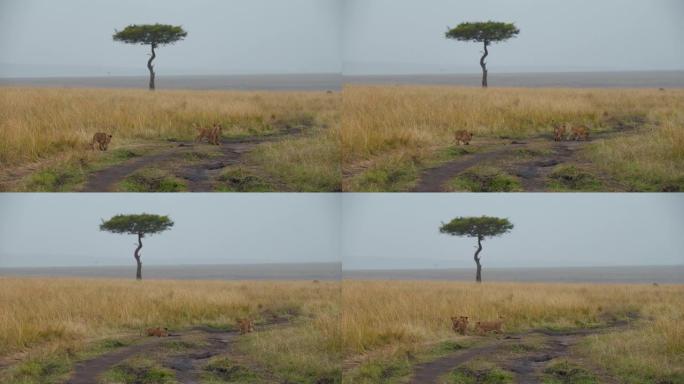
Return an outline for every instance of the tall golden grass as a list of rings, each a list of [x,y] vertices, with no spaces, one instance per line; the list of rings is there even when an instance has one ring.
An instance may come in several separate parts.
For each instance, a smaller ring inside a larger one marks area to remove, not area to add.
[[[114,136],[113,146],[146,140],[191,139],[197,133],[191,124],[208,125],[217,122],[222,123],[225,135],[251,135],[274,129],[271,125],[312,119],[317,125],[332,125],[339,112],[340,98],[338,94],[327,94],[323,92],[250,92],[228,91],[154,91],[119,89],[72,89],[0,87],[0,159],[0,164],[11,166],[48,159],[61,154],[83,151],[83,147],[97,131],[112,132]]]
[[[369,86],[351,85],[344,88],[341,137],[343,170],[349,174],[372,168],[409,166],[435,157],[436,151],[453,145],[453,132],[460,129],[473,131],[476,138],[499,137],[514,137],[519,138],[540,134],[551,135],[554,125],[562,121],[588,125],[593,130],[605,130],[627,125],[638,126],[637,133],[624,138],[607,139],[596,146],[592,158],[607,172],[617,171],[621,175],[631,168],[631,175],[651,173],[672,178],[684,177],[684,90],[630,89],[553,89],[491,88],[486,90],[474,88],[437,86]]]
[[[312,283],[307,281],[270,282],[182,281],[136,281],[105,279],[29,278],[0,278],[0,357],[19,352],[49,353],[67,348],[79,348],[89,340],[125,334],[138,334],[142,328],[154,326],[165,326],[178,329],[201,324],[234,325],[237,317],[259,318],[261,312],[291,314],[309,320],[301,332],[311,332],[317,336],[316,343],[323,346],[334,346],[339,327],[339,282]]]
[[[344,358],[353,360],[368,355],[379,360],[418,351],[431,344],[458,337],[451,329],[450,316],[462,315],[469,316],[471,321],[505,319],[505,331],[512,332],[544,327],[561,328],[581,328],[608,323],[613,319],[625,319],[629,313],[638,313],[639,319],[631,329],[594,338],[586,353],[615,371],[625,371],[629,365],[633,370],[646,369],[650,372],[660,370],[662,374],[684,373],[684,336],[684,286],[619,285],[593,284],[493,283],[484,284],[429,281],[356,281],[344,280],[342,294],[342,320],[341,335]]]

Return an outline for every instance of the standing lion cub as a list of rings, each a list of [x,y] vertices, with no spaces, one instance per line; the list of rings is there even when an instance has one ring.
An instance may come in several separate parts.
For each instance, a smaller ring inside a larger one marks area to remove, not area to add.
[[[112,136],[111,134],[107,134],[103,132],[98,132],[94,134],[91,143],[91,148],[94,150],[106,151],[110,142],[111,142]]]
[[[240,334],[243,335],[247,333],[250,333],[254,331],[254,322],[253,320],[248,318],[243,318],[245,319],[237,319],[238,327],[239,325]]]
[[[473,133],[466,130],[459,130],[454,133],[454,137],[455,141],[459,145],[469,145],[470,141],[472,140],[473,134]]]
[[[204,128],[200,127],[195,124],[192,125],[198,130],[198,134],[196,138],[196,142],[201,142],[205,137],[208,143],[214,145],[220,145],[220,142],[222,127],[220,124],[215,124],[210,128]]]

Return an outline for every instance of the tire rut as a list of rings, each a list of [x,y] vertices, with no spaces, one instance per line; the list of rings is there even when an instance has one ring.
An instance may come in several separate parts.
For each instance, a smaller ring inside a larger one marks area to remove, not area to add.
[[[211,186],[210,173],[227,166],[241,163],[244,155],[261,143],[278,141],[287,138],[299,137],[302,133],[302,127],[294,127],[275,134],[263,136],[257,136],[236,140],[225,141],[219,146],[220,156],[195,164],[175,168],[174,173],[186,180],[188,184],[188,190],[192,192],[211,192]],[[203,145],[192,142],[180,142],[175,147],[153,154],[132,159],[120,164],[97,171],[91,174],[82,188],[81,192],[110,192],[114,191],[116,184],[135,172],[143,168],[158,165],[178,159],[185,154],[191,154],[197,146]]]
[[[561,357],[568,356],[570,348],[578,343],[583,337],[601,333],[618,331],[629,326],[631,321],[615,321],[604,327],[566,331],[553,331],[545,329],[538,329],[516,334],[508,335],[503,338],[478,347],[470,348],[464,351],[459,351],[427,363],[420,364],[415,368],[409,384],[419,384],[438,383],[439,378],[447,374],[456,368],[470,361],[480,357],[491,358],[498,353],[507,351],[511,348],[520,345],[528,336],[539,336],[544,337],[544,345],[541,350],[526,353],[522,356],[518,356],[504,360],[500,366],[516,374],[516,383],[527,384],[541,383],[540,373],[549,361]],[[628,314],[629,320],[635,320],[639,317],[634,314]]]
[[[458,159],[423,171],[419,178],[419,183],[413,188],[411,192],[444,192],[444,184],[449,180],[464,171],[482,162],[503,158],[515,149],[506,147],[464,156]]]
[[[419,177],[419,183],[410,191],[415,192],[445,192],[445,183],[468,169],[481,163],[499,160],[511,155],[517,150],[527,149],[533,144],[549,142],[553,138],[545,134],[541,134],[524,139],[527,141],[510,141],[493,149],[461,157],[438,166],[424,170]],[[572,162],[576,157],[577,151],[592,141],[564,141],[555,143],[552,147],[552,154],[544,156],[539,156],[530,161],[516,164],[512,167],[513,173],[520,178],[523,189],[528,192],[540,192],[545,190],[545,180],[551,168],[557,165]],[[607,139],[636,132],[636,129],[616,128],[612,130],[592,134],[592,140]]]
[[[77,363],[74,368],[74,372],[65,384],[93,384],[98,382],[98,377],[113,367],[130,358],[144,354],[150,354],[162,350],[170,341],[182,341],[185,336],[195,336],[200,335],[206,344],[197,347],[193,347],[181,354],[173,354],[161,361],[163,366],[172,370],[175,374],[177,382],[181,384],[200,384],[201,369],[203,364],[213,357],[231,352],[231,345],[240,336],[238,331],[223,331],[205,327],[196,327],[186,331],[171,334],[167,337],[147,339],[141,343],[121,348],[92,359]],[[289,322],[287,319],[273,318],[270,322],[261,326],[257,329],[269,329],[286,326]]]

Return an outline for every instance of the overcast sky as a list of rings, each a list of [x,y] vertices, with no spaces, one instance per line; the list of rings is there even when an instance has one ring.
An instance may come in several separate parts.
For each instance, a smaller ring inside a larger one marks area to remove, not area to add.
[[[149,47],[124,44],[112,41],[112,34],[130,24],[143,23],[159,23],[181,25],[189,33],[185,41],[159,49],[156,68],[159,75],[180,74],[287,73],[336,73],[340,71],[340,15],[341,3],[337,0],[91,0],[0,0],[0,77],[37,76],[147,75],[146,63]]]
[[[659,265],[684,264],[684,194],[558,194],[552,193],[530,194],[424,194],[344,194],[342,242],[343,268],[348,269],[387,269],[465,267],[472,268],[476,239],[455,237],[438,233],[440,224],[459,216],[478,216],[485,215],[509,218],[515,226],[512,232],[501,237],[486,240],[483,244],[482,262],[485,267],[547,267],[570,266]]]
[[[176,224],[170,231],[145,239],[142,254],[146,265],[288,262],[342,262],[345,269],[472,267],[475,239],[448,236],[438,233],[439,225],[457,216],[489,215],[509,218],[515,225],[513,232],[484,242],[483,265],[490,267],[653,265],[684,264],[684,194],[287,194],[75,194],[0,194],[0,267],[22,266],[131,265],[136,236],[118,235],[98,231],[99,222],[118,213],[153,213],[170,215]]]
[[[495,20],[515,23],[522,30],[518,38],[492,47],[489,62],[491,72],[550,71],[684,70],[684,1],[678,0],[369,0],[157,0],[62,0],[0,0],[0,77],[39,76],[72,76],[147,75],[146,63],[149,47],[128,45],[112,41],[113,31],[134,23],[165,23],[182,25],[189,33],[186,40],[159,50],[156,68],[159,75],[274,73],[339,73],[343,67],[346,74],[440,73],[474,73],[480,70],[478,63],[481,48],[478,44],[449,41],[444,38],[446,28],[465,21]]]
[[[63,194],[0,194],[0,267],[25,266],[65,266],[134,265],[133,253],[137,240],[135,236],[114,234],[99,231],[100,221],[119,213],[149,213],[169,215],[176,224],[170,231],[143,239],[143,262],[147,265],[192,264],[219,264],[285,262],[339,262],[338,250],[339,199],[333,194],[140,194],[89,194],[85,193]]]
[[[630,70],[684,69],[684,0],[426,0],[345,0],[344,27],[344,72],[350,74],[387,73],[479,72],[480,44],[451,41],[443,38],[448,26],[453,27],[462,22],[492,20],[515,23],[521,31],[517,38],[491,47],[488,63],[492,72],[543,71]]]

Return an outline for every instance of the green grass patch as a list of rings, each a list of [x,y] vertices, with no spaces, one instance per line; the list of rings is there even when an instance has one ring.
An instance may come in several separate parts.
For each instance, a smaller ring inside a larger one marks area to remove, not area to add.
[[[447,183],[447,187],[449,191],[484,192],[514,192],[523,190],[522,186],[518,178],[508,174],[496,168],[490,167],[474,167],[464,172],[460,175],[454,178]]]
[[[176,384],[175,375],[172,370],[160,366],[153,360],[146,358],[133,358],[117,365],[104,373],[101,382],[103,384]]]
[[[310,135],[260,144],[248,156],[249,163],[262,169],[268,177],[276,183],[279,191],[308,192],[333,192],[340,191],[342,187],[342,178],[340,156],[340,150],[337,138],[333,132],[314,129]]]
[[[100,355],[112,350],[126,346],[131,344],[132,339],[106,339],[90,344],[81,350],[77,351],[69,347],[52,353],[48,356],[34,357],[18,364],[7,368],[0,372],[0,382],[10,384],[42,384],[63,383],[70,374],[74,363]]]
[[[514,383],[514,377],[512,373],[501,369],[490,363],[475,361],[454,370],[446,377],[446,383],[453,384],[505,384]]]
[[[243,167],[238,167],[227,170],[218,177],[219,184],[215,189],[222,192],[269,192],[274,190],[273,186],[268,182],[260,177],[252,173]]]
[[[9,375],[1,382],[11,384],[45,384],[62,383],[68,376],[71,370],[72,360],[67,356],[62,354],[53,356],[49,358],[39,359],[33,359],[22,363],[10,369]]]
[[[406,358],[389,361],[371,361],[364,363],[347,374],[345,372],[343,382],[350,384],[392,384],[402,382],[402,378],[409,376],[411,373],[411,364]]]
[[[599,384],[598,379],[592,373],[577,365],[571,363],[566,360],[551,362],[544,370],[545,377],[544,377],[542,382],[545,384]]]
[[[180,179],[163,170],[149,168],[135,172],[119,183],[118,191],[125,192],[178,192],[187,190],[186,184]]]
[[[550,180],[548,184],[549,189],[553,191],[601,191],[604,189],[600,180],[590,172],[573,165],[560,165],[555,168],[553,172],[549,176]]]
[[[58,192],[73,191],[78,184],[82,183],[85,179],[85,171],[82,167],[74,165],[65,165],[60,167],[51,167],[36,172],[28,176],[25,182],[25,191],[32,192]]]
[[[261,383],[263,382],[254,371],[243,365],[237,363],[226,357],[218,357],[210,360],[203,368],[203,382],[211,384],[227,383],[244,384]]]
[[[357,192],[378,192],[382,191],[391,192],[395,192],[409,190],[414,186],[419,173],[418,167],[410,161],[395,163],[393,162],[381,164],[373,168],[366,171],[352,181],[354,186],[351,190]]]
[[[293,323],[287,327],[281,327],[277,329],[257,328],[257,332],[240,337],[237,346],[240,351],[258,360],[265,370],[279,383],[318,384],[338,384],[342,382],[341,359],[338,341],[332,339],[326,334],[322,333],[308,321]]]

